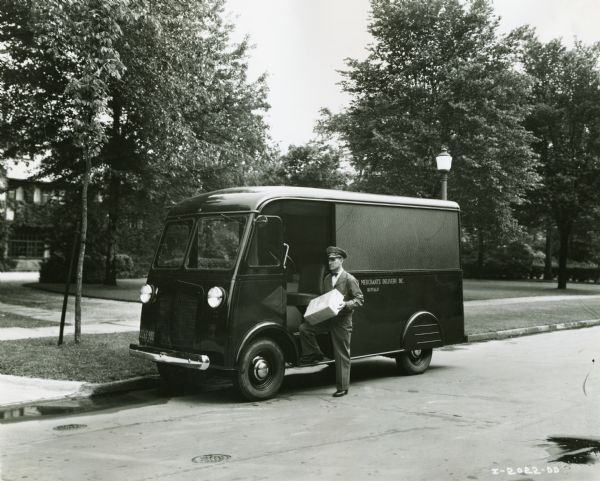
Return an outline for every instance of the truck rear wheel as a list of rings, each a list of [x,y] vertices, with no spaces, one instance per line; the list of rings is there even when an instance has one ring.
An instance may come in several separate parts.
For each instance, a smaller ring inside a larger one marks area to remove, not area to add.
[[[426,371],[430,364],[432,356],[432,349],[426,349],[424,350],[410,350],[399,353],[396,357],[396,364],[399,371],[404,374],[409,375],[421,374]]]
[[[284,357],[281,348],[273,341],[269,339],[258,339],[251,342],[243,351],[240,357],[239,366],[235,380],[235,385],[240,394],[247,400],[251,401],[268,399],[276,395],[283,381],[285,370],[285,366]]]

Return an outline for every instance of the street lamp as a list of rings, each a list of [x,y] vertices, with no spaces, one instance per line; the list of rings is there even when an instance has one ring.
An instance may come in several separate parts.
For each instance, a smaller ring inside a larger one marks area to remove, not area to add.
[[[442,173],[441,188],[441,200],[447,200],[447,184],[448,174],[451,168],[452,158],[450,154],[444,149],[436,158],[437,170]]]

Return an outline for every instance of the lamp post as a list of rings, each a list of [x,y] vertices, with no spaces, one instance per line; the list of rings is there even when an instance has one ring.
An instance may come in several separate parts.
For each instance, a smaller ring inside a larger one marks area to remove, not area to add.
[[[441,200],[447,200],[447,184],[448,174],[451,168],[452,158],[450,154],[444,149],[443,149],[441,153],[436,156],[437,170],[442,173],[441,188]]]

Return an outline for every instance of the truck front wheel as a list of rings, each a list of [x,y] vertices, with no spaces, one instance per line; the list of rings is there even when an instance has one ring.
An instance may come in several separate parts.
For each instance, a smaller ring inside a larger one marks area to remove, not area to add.
[[[269,339],[258,339],[251,342],[243,351],[241,355],[235,381],[236,388],[245,399],[250,401],[267,399],[273,397],[278,391],[283,381],[285,370],[285,366],[284,357],[280,347],[273,341]]]

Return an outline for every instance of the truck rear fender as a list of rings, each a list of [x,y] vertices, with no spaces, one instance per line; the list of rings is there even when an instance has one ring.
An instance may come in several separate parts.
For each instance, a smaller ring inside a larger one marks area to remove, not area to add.
[[[443,346],[444,334],[440,323],[437,317],[429,311],[419,311],[412,315],[406,324],[402,336],[402,347],[407,350],[418,350],[429,349]]]

